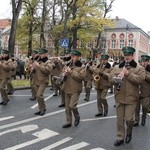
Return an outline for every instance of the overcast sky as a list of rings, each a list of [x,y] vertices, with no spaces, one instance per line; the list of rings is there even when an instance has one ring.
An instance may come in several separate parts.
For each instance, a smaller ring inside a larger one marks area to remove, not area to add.
[[[149,18],[150,10],[150,0],[115,0],[114,4],[113,2],[113,7],[111,12],[108,14],[113,18],[115,18],[117,15],[119,18],[123,18],[127,20],[140,28],[145,31],[145,32],[150,31],[150,16]],[[10,18],[11,16],[11,11],[10,0],[0,0],[1,1],[0,8],[0,18]],[[108,2],[110,1],[108,0],[107,0]]]

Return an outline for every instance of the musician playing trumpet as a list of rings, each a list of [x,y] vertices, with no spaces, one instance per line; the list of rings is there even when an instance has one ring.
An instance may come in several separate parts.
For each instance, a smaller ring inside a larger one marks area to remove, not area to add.
[[[122,50],[124,54],[124,61],[118,65],[116,65],[113,69],[110,74],[110,82],[115,85],[115,99],[116,103],[117,123],[117,139],[114,144],[115,146],[119,146],[125,142],[128,143],[131,141],[132,137],[132,131],[134,123],[134,119],[135,109],[137,102],[139,94],[139,87],[143,82],[145,78],[145,71],[143,67],[137,64],[134,59],[134,55],[135,49],[132,47],[127,47],[129,46],[125,47]],[[117,76],[121,74],[122,81],[121,85],[118,91],[118,84],[120,84],[120,81],[119,83],[117,82],[121,80],[116,80],[116,77],[119,77]],[[125,128],[125,127],[125,122],[127,126],[127,128]],[[125,65],[128,63],[130,65]]]
[[[110,85],[108,79],[108,75],[111,71],[111,66],[109,62],[108,64],[108,60],[109,56],[105,54],[102,54],[101,57],[101,61],[100,61],[101,63],[100,64],[96,66],[94,73],[94,75],[95,73],[94,80],[97,80],[93,82],[98,82],[94,85],[96,85],[97,97],[97,105],[98,113],[94,115],[97,117],[103,116],[107,116],[108,112],[108,104],[106,98],[108,90],[110,87]]]

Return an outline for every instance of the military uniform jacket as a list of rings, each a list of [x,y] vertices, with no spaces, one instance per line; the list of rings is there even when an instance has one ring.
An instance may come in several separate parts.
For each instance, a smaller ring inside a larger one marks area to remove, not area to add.
[[[39,59],[39,63],[40,65],[39,66],[34,68],[33,72],[34,72],[33,82],[37,85],[40,86],[42,84],[47,84],[48,86],[49,82],[49,76],[52,68],[51,67],[50,61],[49,63],[47,56],[46,58],[44,58],[41,62]]]
[[[125,65],[125,61],[120,64],[115,66],[111,72],[110,75],[110,82],[115,85],[115,99],[117,103],[130,104],[134,104],[139,98],[139,87],[143,82],[145,78],[145,69],[141,66],[137,64],[133,59],[130,63],[129,70],[129,74],[128,76],[123,78],[123,84],[121,84],[120,90],[117,90],[117,84],[114,82],[113,77],[118,76],[122,70]]]
[[[150,65],[148,65],[145,69],[145,79],[143,83],[140,88],[140,97],[145,98],[146,97],[150,97]]]
[[[94,74],[97,75],[101,76],[100,77],[99,86],[97,89],[108,89],[110,87],[110,83],[108,79],[109,73],[110,73],[112,69],[110,64],[107,62],[105,65],[101,64],[96,67],[95,68]]]
[[[84,78],[85,72],[85,70],[81,67],[82,65],[82,63],[78,60],[75,65],[76,66],[73,66],[72,72],[68,75],[67,76],[65,82],[64,80],[64,84],[63,87],[65,92],[69,94],[80,93],[82,92],[82,82]]]
[[[91,80],[89,81],[93,80],[93,73],[94,71],[92,66],[89,66],[89,68],[85,68],[85,74],[84,81],[86,81]]]
[[[7,60],[2,60],[0,63],[0,79],[9,78],[10,78],[11,73],[11,69],[13,69],[13,63],[11,61]]]

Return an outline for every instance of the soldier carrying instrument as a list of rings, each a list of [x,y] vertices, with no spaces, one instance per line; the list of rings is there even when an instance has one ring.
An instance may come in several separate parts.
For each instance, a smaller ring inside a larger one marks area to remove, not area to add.
[[[65,107],[66,119],[66,123],[61,127],[63,128],[67,128],[72,126],[72,112],[73,114],[75,119],[74,124],[76,126],[78,125],[80,121],[80,117],[77,106],[79,99],[80,94],[82,91],[82,82],[84,78],[84,69],[80,66],[82,66],[82,64],[79,59],[81,55],[81,53],[79,51],[75,50],[71,52],[71,60],[66,67],[66,69],[64,71],[65,78],[64,82],[65,100]]]
[[[46,111],[46,107],[44,99],[44,92],[49,83],[49,76],[52,68],[51,64],[48,60],[47,54],[48,50],[44,49],[41,49],[37,52],[39,52],[39,56],[40,58],[38,62],[36,61],[34,61],[34,64],[32,70],[34,73],[33,79],[35,91],[36,93],[36,97],[38,104],[39,111],[34,114],[36,115],[40,115],[40,116],[44,115]]]
[[[145,78],[145,72],[144,68],[137,64],[134,59],[134,55],[135,49],[132,47],[127,47],[129,46],[125,47],[122,50],[124,54],[124,61],[114,67],[111,72],[109,78],[111,83],[114,85],[116,106],[117,122],[117,139],[114,143],[115,146],[119,146],[125,142],[128,143],[131,141],[132,137],[132,132],[134,123],[134,119],[135,109],[139,94],[139,87],[143,82]],[[123,74],[122,81],[121,85],[118,90],[118,84],[120,84],[120,80],[118,79],[117,81],[116,78],[121,72],[122,76]],[[125,67],[126,62],[130,63],[129,64],[128,67]],[[125,127],[125,122],[127,126],[127,128],[125,128]]]
[[[10,72],[13,67],[13,64],[11,60],[10,61],[9,52],[8,50],[3,50],[2,53],[2,60],[0,62],[0,89],[2,100],[2,102],[0,102],[0,105],[7,105],[7,104],[9,101],[8,95],[6,91],[6,89],[7,83],[10,78],[10,74],[11,76]]]
[[[108,74],[109,74],[111,70],[111,66],[108,62],[108,60],[109,56],[105,54],[102,54],[101,57],[101,63],[96,67],[94,73],[95,71],[96,76],[94,78],[95,81],[94,81],[97,87],[96,86],[97,96],[97,106],[98,112],[95,116],[97,117],[102,116],[107,116],[108,112],[108,104],[106,98],[109,87],[110,89],[110,84],[108,80]]]
[[[149,55],[142,55],[141,58],[141,64],[145,69],[145,73],[146,73],[144,82],[143,83],[140,87],[140,92],[139,101],[138,99],[135,113],[135,119],[134,126],[138,126],[139,125],[140,117],[140,109],[142,105],[142,112],[141,125],[144,126],[146,122],[146,118],[148,111],[150,103],[150,91],[149,93],[150,85],[150,67],[149,63],[150,57]]]

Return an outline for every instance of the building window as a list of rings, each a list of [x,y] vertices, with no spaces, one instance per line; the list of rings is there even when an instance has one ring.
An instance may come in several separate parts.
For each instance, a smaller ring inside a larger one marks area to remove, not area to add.
[[[102,49],[105,49],[106,47],[106,41],[102,41],[101,46]]]
[[[125,41],[124,40],[120,40],[120,49],[122,49],[125,45]]]
[[[129,40],[128,43],[129,41],[128,46],[133,47],[133,40]]]
[[[115,49],[116,47],[116,40],[112,40],[111,48]]]

